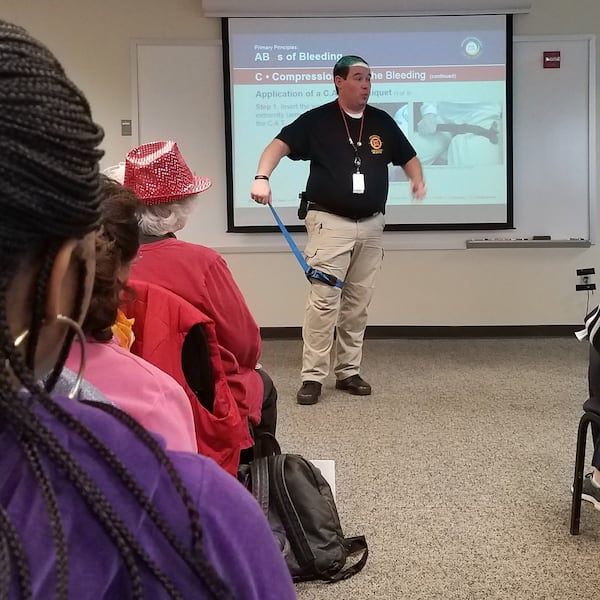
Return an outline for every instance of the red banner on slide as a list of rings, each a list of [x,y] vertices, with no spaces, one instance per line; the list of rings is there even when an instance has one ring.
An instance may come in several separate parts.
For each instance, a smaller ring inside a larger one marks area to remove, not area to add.
[[[462,82],[471,81],[503,81],[506,77],[506,69],[504,65],[485,65],[481,66],[462,66],[408,67],[372,67],[372,84],[390,83],[451,82],[458,81]],[[328,68],[277,68],[238,69],[234,71],[233,84],[238,85],[253,85],[304,84],[333,83],[332,69]]]

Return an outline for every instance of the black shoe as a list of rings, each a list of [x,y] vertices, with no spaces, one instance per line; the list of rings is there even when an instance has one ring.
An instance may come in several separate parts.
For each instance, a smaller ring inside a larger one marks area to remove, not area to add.
[[[360,377],[360,375],[356,374],[341,380],[336,380],[335,388],[347,391],[351,394],[356,395],[370,395],[372,390],[370,385]]]
[[[317,403],[321,392],[321,383],[314,381],[307,380],[303,382],[300,389],[297,393],[297,403],[301,405],[312,405]]]

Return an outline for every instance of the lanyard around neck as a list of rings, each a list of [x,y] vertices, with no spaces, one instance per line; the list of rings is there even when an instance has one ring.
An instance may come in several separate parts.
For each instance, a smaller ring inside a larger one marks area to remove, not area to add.
[[[339,102],[338,103],[345,127],[350,145],[354,148],[355,151],[358,155],[358,148],[362,146],[362,137],[364,125],[364,109],[362,113],[361,119],[358,141],[355,143],[351,136],[349,129],[345,112],[341,106]]]

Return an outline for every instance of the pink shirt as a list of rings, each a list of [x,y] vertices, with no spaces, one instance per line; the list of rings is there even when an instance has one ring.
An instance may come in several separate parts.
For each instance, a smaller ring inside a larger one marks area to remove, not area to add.
[[[84,378],[97,388],[113,403],[134,418],[148,430],[161,435],[165,439],[168,450],[197,452],[197,448],[192,410],[187,396],[183,389],[173,378],[145,360],[120,347],[114,340],[106,343],[89,340],[86,346],[86,361]],[[78,344],[74,343],[66,363],[67,368],[77,372],[80,362],[80,349]]]

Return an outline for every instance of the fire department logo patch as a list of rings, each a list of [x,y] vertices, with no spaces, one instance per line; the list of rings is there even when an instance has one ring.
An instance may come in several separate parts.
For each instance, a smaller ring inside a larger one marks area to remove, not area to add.
[[[383,145],[382,141],[379,135],[371,135],[369,138],[369,143],[371,148],[371,152],[374,154],[381,154]]]

